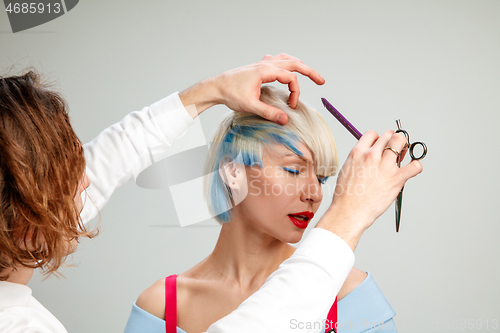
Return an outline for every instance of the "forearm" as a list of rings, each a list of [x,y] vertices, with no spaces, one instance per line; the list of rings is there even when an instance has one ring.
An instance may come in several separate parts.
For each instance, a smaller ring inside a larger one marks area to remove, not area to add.
[[[324,229],[337,235],[354,251],[362,235],[365,230],[364,226],[372,223],[360,223],[360,219],[367,219],[344,211],[339,207],[332,205],[323,216],[317,224],[316,228]]]
[[[188,127],[194,123],[184,107],[176,93],[175,93],[139,111],[133,112],[124,117],[121,121],[109,127],[103,131],[92,141],[84,145],[85,156],[87,165],[86,172],[91,182],[87,191],[82,193],[82,199],[85,204],[81,216],[84,223],[90,221],[109,200],[113,192],[135,177],[143,170],[155,162],[161,159],[175,140],[184,134]],[[87,193],[89,198],[84,197]]]

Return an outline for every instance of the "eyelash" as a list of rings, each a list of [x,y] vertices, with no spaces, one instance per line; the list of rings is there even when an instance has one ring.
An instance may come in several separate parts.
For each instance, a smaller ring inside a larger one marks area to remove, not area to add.
[[[292,174],[296,175],[300,173],[300,171],[299,170],[291,169],[283,167],[282,167],[284,170]],[[319,178],[318,176],[318,180],[321,185],[325,184],[328,177],[323,178]]]
[[[291,169],[283,167],[284,170],[290,173],[295,174],[299,174],[300,172],[299,170]]]

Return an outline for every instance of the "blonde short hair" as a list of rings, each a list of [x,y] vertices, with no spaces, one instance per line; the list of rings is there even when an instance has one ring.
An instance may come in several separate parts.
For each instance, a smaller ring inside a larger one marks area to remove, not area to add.
[[[337,152],[334,138],[326,123],[318,112],[307,106],[299,100],[295,110],[288,106],[288,92],[268,86],[262,86],[260,100],[269,105],[279,108],[288,115],[288,121],[286,125],[277,124],[252,113],[231,111],[224,118],[214,137],[205,166],[205,174],[210,175],[206,177],[204,187],[205,195],[210,211],[220,223],[229,222],[232,216],[231,211],[231,192],[218,173],[221,162],[234,160],[240,155],[239,162],[249,166],[257,164],[262,168],[262,158],[265,148],[270,148],[272,144],[282,144],[299,156],[303,153],[296,147],[299,142],[303,143],[311,150],[316,174],[326,177],[335,175],[338,167]]]

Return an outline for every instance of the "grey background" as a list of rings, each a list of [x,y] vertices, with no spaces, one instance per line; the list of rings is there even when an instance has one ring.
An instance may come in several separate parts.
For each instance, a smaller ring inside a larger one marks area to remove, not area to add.
[[[259,60],[266,54],[290,53],[322,73],[327,82],[322,88],[301,77],[302,98],[322,112],[336,137],[342,163],[355,142],[354,138],[323,110],[319,97],[326,97],[361,131],[395,129],[395,119],[400,118],[413,140],[426,142],[430,152],[423,162],[424,173],[408,182],[405,191],[401,231],[396,235],[392,208],[365,233],[356,252],[356,267],[371,272],[396,312],[395,322],[400,332],[449,331],[454,320],[482,320],[484,331],[487,321],[500,320],[500,280],[498,235],[500,230],[497,216],[499,175],[498,135],[500,84],[500,0],[342,1],[169,1],[87,1],[81,2],[66,15],[30,30],[12,35],[5,11],[0,12],[0,67],[3,73],[14,64],[13,73],[29,65],[35,66],[53,80],[69,102],[75,129],[83,143],[91,140],[103,129],[127,114],[211,75]],[[141,291],[159,278],[184,271],[206,256],[214,246],[219,227],[177,228],[175,211],[168,190],[143,190],[131,182],[116,193],[102,213],[101,235],[92,241],[83,241],[72,261],[77,267],[60,269],[66,278],[52,277],[45,281],[37,274],[30,283],[36,297],[61,320],[70,332],[122,332],[133,303]],[[226,108],[218,106],[200,117],[209,139]],[[332,198],[326,195],[321,210],[325,210]]]

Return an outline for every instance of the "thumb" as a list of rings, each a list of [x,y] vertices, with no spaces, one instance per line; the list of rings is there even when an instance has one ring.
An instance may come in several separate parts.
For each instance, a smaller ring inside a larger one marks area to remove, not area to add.
[[[246,111],[251,112],[260,116],[266,119],[282,125],[286,124],[288,120],[287,114],[281,110],[277,108],[264,103],[257,99],[252,105],[251,109],[247,109]]]

